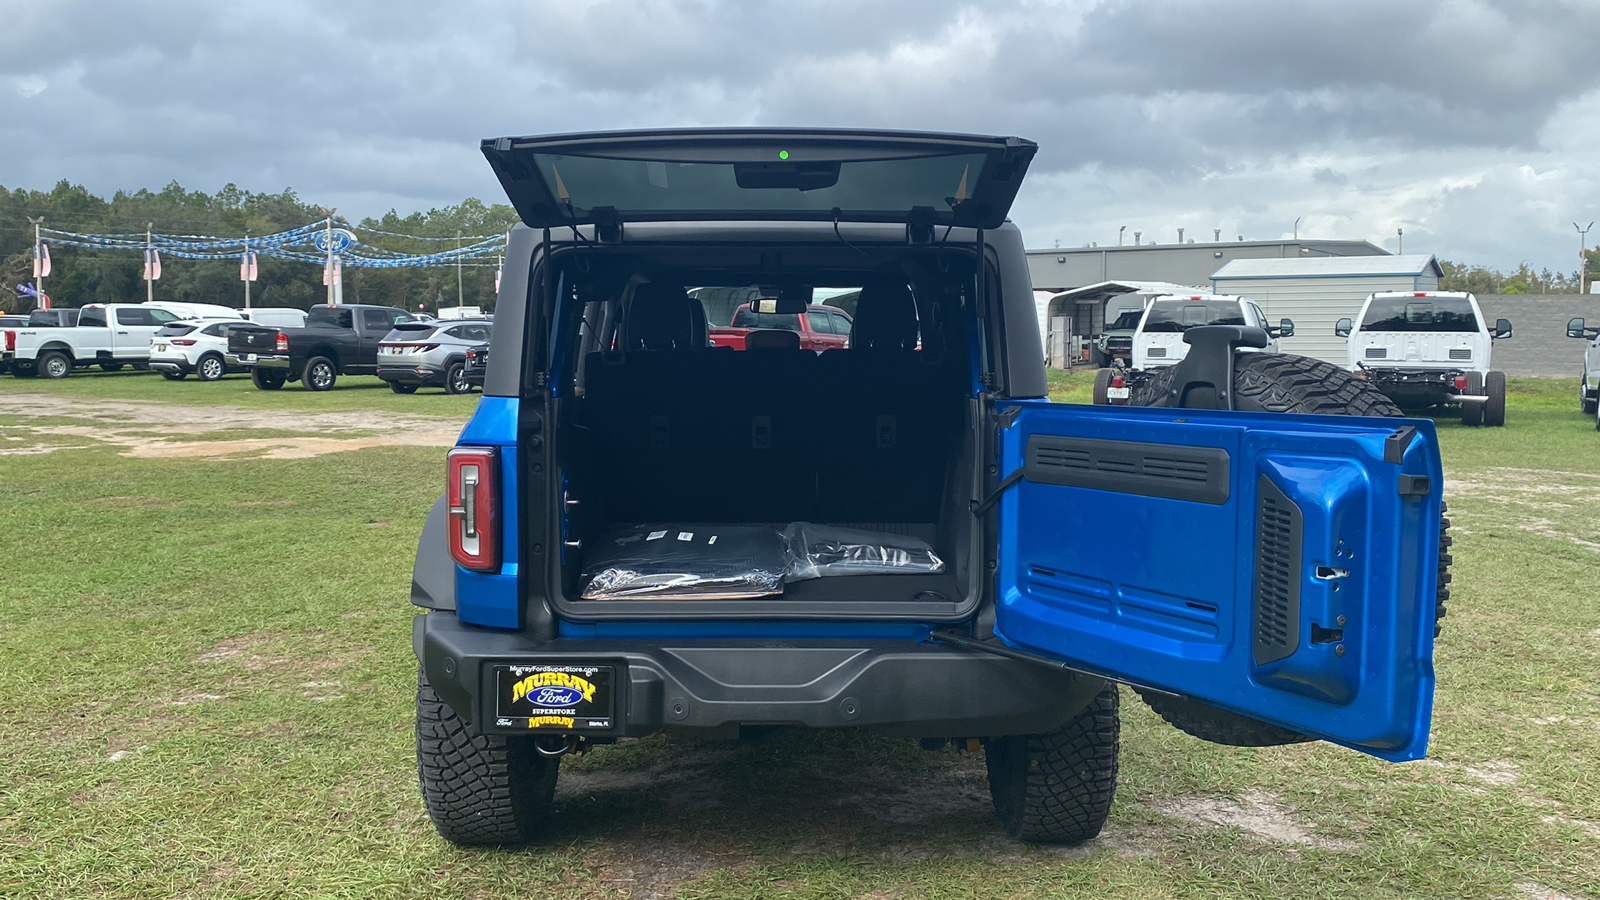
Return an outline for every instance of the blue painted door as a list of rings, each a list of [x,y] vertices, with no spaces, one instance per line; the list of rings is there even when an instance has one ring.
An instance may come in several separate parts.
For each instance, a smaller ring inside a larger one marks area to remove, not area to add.
[[[1004,473],[1025,473],[1001,498],[995,634],[1015,648],[1131,683],[1171,692],[1391,760],[1417,759],[1425,755],[1433,695],[1432,653],[1442,481],[1438,446],[1430,421],[1067,405],[1025,400],[1000,437]]]

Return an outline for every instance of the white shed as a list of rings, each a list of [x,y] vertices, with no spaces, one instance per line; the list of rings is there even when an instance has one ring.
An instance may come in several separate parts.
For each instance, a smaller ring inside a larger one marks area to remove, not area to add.
[[[1347,365],[1346,340],[1334,334],[1335,324],[1339,318],[1356,316],[1367,295],[1380,291],[1436,291],[1443,271],[1432,255],[1268,259],[1235,259],[1212,275],[1214,293],[1241,295],[1254,299],[1273,321],[1287,317],[1295,322],[1295,336],[1280,341],[1282,351],[1315,358],[1342,366]]]

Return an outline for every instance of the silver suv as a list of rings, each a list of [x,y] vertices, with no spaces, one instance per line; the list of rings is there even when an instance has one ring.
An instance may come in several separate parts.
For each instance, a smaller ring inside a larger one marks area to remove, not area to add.
[[[486,319],[455,322],[407,322],[396,325],[379,344],[377,354],[377,376],[388,383],[395,393],[413,394],[420,386],[437,386],[452,394],[467,393],[472,389],[463,372],[467,349],[489,342],[493,323]]]

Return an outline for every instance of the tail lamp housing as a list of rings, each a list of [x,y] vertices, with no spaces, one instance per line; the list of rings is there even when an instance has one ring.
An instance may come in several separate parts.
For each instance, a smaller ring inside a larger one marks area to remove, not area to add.
[[[276,334],[275,347],[275,352],[288,352],[290,348],[288,339],[286,334],[279,332]]]
[[[6,331],[4,337],[4,342],[5,350],[14,352],[16,348],[16,332],[12,331]]]
[[[500,562],[500,529],[498,499],[498,453],[493,447],[458,447],[448,454],[446,499],[451,557],[462,567],[473,571],[488,572],[498,570]]]
[[[196,340],[192,339],[172,339],[171,343],[178,346],[192,346],[196,344]]]
[[[1466,376],[1455,376],[1454,381],[1455,390],[1459,392],[1467,390],[1468,385],[1468,380]]]

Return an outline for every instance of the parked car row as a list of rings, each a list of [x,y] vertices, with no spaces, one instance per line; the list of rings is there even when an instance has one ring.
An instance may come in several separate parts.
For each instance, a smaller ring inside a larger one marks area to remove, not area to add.
[[[297,380],[312,390],[330,390],[342,374],[370,374],[387,382],[396,393],[413,393],[421,386],[437,386],[452,394],[467,393],[475,384],[467,378],[467,351],[479,347],[486,356],[492,320],[456,317],[438,320],[389,307],[362,305],[318,306],[310,310],[263,308],[237,310],[215,305],[159,302],[142,304],[91,304],[79,309],[38,310],[30,315],[0,317],[0,369],[18,377],[64,378],[76,370],[97,366],[105,370],[154,369],[173,382],[194,375],[201,381],[216,381],[231,373],[248,373],[258,389],[275,390]]]

